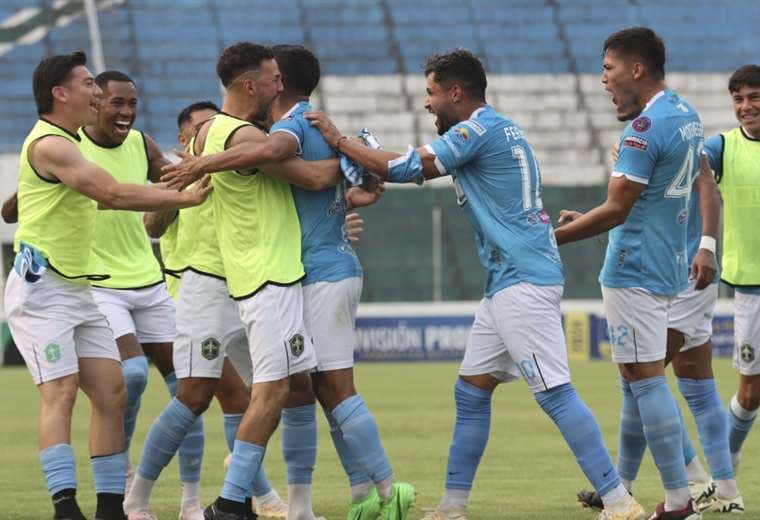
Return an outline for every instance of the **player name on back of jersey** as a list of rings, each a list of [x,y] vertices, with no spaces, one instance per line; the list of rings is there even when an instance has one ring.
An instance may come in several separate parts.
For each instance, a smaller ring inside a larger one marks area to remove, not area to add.
[[[693,139],[695,137],[703,137],[704,135],[703,124],[699,121],[695,121],[686,124],[680,127],[679,130],[682,140],[685,141]]]

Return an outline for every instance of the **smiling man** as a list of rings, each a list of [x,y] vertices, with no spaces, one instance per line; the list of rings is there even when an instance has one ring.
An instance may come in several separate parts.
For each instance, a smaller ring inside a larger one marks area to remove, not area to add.
[[[722,280],[735,288],[735,341],[734,364],[740,374],[739,389],[729,403],[729,444],[734,466],[738,467],[742,445],[754,423],[760,403],[760,308],[760,236],[757,232],[760,203],[760,177],[757,166],[760,162],[760,65],[747,65],[736,70],[729,80],[728,89],[733,101],[734,111],[740,126],[709,138],[706,142],[705,148],[723,198],[724,214],[722,269]]]
[[[424,517],[428,520],[465,520],[474,477],[489,437],[493,393],[499,384],[523,378],[546,414],[555,422],[582,470],[602,497],[605,508],[600,519],[638,520],[644,513],[640,505],[625,491],[603,443],[597,422],[571,384],[559,304],[564,284],[562,265],[547,214],[543,211],[539,170],[533,152],[520,127],[486,103],[487,76],[480,60],[468,51],[460,49],[430,58],[426,64],[427,98],[425,108],[436,116],[435,123],[440,138],[428,145],[408,151],[405,155],[369,148],[344,136],[324,114],[311,112],[305,114],[322,132],[329,145],[390,182],[416,182],[445,175],[452,175],[457,200],[473,226],[481,262],[488,274],[485,294],[477,311],[454,389],[456,421],[449,453],[444,496],[437,508]]]
[[[683,446],[680,412],[664,376],[668,326],[676,296],[688,288],[687,224],[693,182],[699,173],[703,139],[702,123],[690,104],[665,86],[665,45],[650,28],[634,27],[611,34],[604,43],[602,83],[611,96],[619,121],[629,121],[620,139],[618,157],[608,188],[608,198],[603,204],[585,213],[563,212],[555,234],[559,244],[581,240],[612,229],[600,280],[614,362],[619,366],[623,396],[621,420],[621,444],[632,423],[640,422],[665,488],[666,498],[657,508],[651,520],[694,520],[702,517],[690,495]]]

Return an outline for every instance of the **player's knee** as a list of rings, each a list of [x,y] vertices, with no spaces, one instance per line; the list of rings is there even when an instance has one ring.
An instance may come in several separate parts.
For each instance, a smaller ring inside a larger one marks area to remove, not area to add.
[[[245,388],[237,389],[221,388],[220,386],[215,393],[217,399],[224,414],[233,414],[244,413],[247,408],[250,401],[250,394]]]
[[[73,410],[76,399],[78,388],[76,384],[72,383],[72,384],[63,385],[51,392],[43,393],[42,402],[43,407],[49,410],[54,410],[59,413],[70,414]]]
[[[289,407],[304,406],[302,405],[312,404],[316,401],[313,389],[310,375],[304,372],[291,376],[289,391],[285,406]]]
[[[115,413],[121,415],[126,407],[128,396],[127,387],[122,379],[100,386],[97,391],[88,393],[92,407],[102,412]]]
[[[142,394],[147,386],[148,376],[148,365],[147,360],[143,355],[125,360],[122,364],[122,370],[125,384],[129,399],[138,399]]]
[[[208,408],[213,397],[215,385],[207,384],[196,385],[185,379],[181,379],[179,382],[176,398],[191,411],[194,415],[198,416],[204,413]]]
[[[259,384],[254,384],[251,397],[252,404],[259,408],[270,410],[280,410],[285,407],[290,395],[290,381],[288,377],[280,380]]]

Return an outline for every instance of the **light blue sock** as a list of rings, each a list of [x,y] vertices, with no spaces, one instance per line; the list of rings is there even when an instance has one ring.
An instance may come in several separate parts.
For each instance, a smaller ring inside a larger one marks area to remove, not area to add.
[[[677,378],[678,387],[688,404],[696,423],[700,441],[704,454],[710,468],[713,479],[718,480],[729,480],[734,478],[734,473],[731,461],[728,439],[728,427],[726,413],[723,407],[714,379],[693,379]]]
[[[680,406],[677,406],[679,413],[679,419],[681,423],[682,427],[682,437],[683,457],[685,465],[689,465],[696,455],[696,451],[690,438]]]
[[[622,403],[620,421],[619,448],[617,466],[620,477],[630,482],[635,482],[647,446],[637,402],[629,384],[626,380],[621,378]]]
[[[371,481],[370,477],[366,474],[349,448],[345,440],[337,422],[330,411],[324,410],[330,429],[330,433],[335,447],[344,470],[349,479],[350,486],[355,486]]]
[[[657,376],[629,383],[637,402],[647,442],[662,480],[665,490],[671,490],[687,488],[688,482],[684,460],[682,428],[677,404],[667,385],[666,378],[662,376]]]
[[[283,455],[287,468],[287,479],[289,485],[312,484],[312,476],[316,462],[317,446],[317,429],[315,415],[315,403],[301,406],[282,409],[282,447]]]
[[[729,431],[728,437],[729,443],[729,449],[732,454],[740,452],[742,445],[750,431],[757,416],[757,411],[750,411],[743,408],[738,401],[737,396],[733,395],[729,405],[728,415]]]
[[[232,452],[234,448],[235,439],[239,425],[244,414],[224,414],[224,433],[228,448]],[[252,488],[247,496],[260,497],[269,493],[273,489],[268,479],[262,462],[260,470],[256,475],[253,482]]]
[[[474,386],[458,378],[455,384],[454,391],[456,410],[455,426],[449,451],[445,489],[452,489],[470,491],[472,486],[477,469],[489,437],[490,427],[492,393]]]
[[[545,391],[536,393],[535,398],[542,408],[556,424],[574,454],[579,465],[599,495],[602,496],[617,487],[620,483],[620,479],[602,439],[601,432],[594,416],[578,395],[570,382]]]
[[[126,483],[127,459],[126,452],[123,451],[112,455],[91,457],[90,461],[92,467],[96,494],[105,493],[124,495]]]
[[[74,453],[70,444],[57,444],[48,447],[40,451],[40,460],[42,468],[47,484],[48,491],[51,496],[65,489],[77,489],[77,484],[75,466],[76,468]]]
[[[127,359],[122,362],[122,371],[127,389],[127,403],[124,416],[125,442],[125,446],[128,453],[131,441],[135,429],[136,421],[141,402],[141,397],[145,390],[147,384],[148,374],[148,363],[147,359],[144,355]]]
[[[147,436],[138,469],[139,476],[152,481],[156,481],[160,473],[169,463],[195,421],[197,417],[183,404],[174,397],[151,426]]]
[[[183,482],[188,482],[192,483],[200,481],[201,468],[204,449],[204,436],[202,416],[198,416],[188,431],[178,450],[180,479]],[[175,372],[172,372],[163,378],[171,396],[175,398],[178,384]]]
[[[380,439],[379,433],[375,420],[360,395],[353,395],[340,403],[333,409],[332,413],[338,424],[343,435],[344,440],[360,465],[376,484],[390,477],[393,473]]]
[[[265,447],[260,446],[239,440],[235,440],[230,463],[225,478],[222,490],[220,494],[222,498],[236,502],[243,503],[250,494],[250,490],[256,473],[259,472],[265,452]]]

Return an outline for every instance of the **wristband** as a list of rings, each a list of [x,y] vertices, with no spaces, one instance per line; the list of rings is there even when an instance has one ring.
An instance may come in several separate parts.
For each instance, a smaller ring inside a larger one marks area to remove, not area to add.
[[[704,235],[700,239],[699,249],[704,249],[708,250],[714,254],[716,252],[716,248],[717,242],[715,238],[710,236]]]

